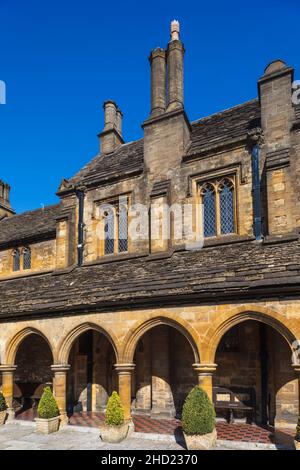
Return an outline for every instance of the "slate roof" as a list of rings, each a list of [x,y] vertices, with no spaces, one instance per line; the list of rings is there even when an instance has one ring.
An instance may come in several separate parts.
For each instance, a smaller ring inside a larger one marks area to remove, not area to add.
[[[216,247],[206,247],[199,251],[176,252],[170,258],[154,260],[147,258],[137,258],[92,266],[78,267],[69,273],[59,274],[47,274],[4,281],[0,282],[0,317],[48,314],[67,312],[86,311],[90,308],[105,309],[115,309],[119,306],[128,308],[144,304],[161,305],[173,298],[174,305],[180,305],[181,300],[188,302],[195,300],[199,303],[231,298],[238,300],[253,296],[263,298],[264,293],[277,298],[284,288],[285,295],[290,291],[299,292],[300,280],[300,241],[294,241],[272,245],[264,245],[255,241],[244,242]]]
[[[258,99],[254,99],[243,104],[198,120],[192,123],[191,144],[188,153],[189,154],[211,147],[226,143],[230,140],[246,136],[249,129],[260,125],[260,108]]]
[[[243,104],[201,119],[196,121],[192,122],[191,145],[189,149],[188,154],[200,151],[204,148],[224,143],[234,138],[245,137],[249,129],[259,125],[260,113],[259,101],[255,99]],[[70,179],[70,183],[79,183],[90,184],[94,182],[103,183],[116,179],[143,172],[143,139],[140,140],[122,145],[109,154],[96,156],[93,160],[77,173],[74,177]]]
[[[52,205],[39,209],[22,213],[22,214],[4,218],[0,222],[0,246],[4,243],[16,241],[38,236],[44,235],[55,232],[56,228],[56,224],[55,217],[59,216],[60,206],[58,205]]]

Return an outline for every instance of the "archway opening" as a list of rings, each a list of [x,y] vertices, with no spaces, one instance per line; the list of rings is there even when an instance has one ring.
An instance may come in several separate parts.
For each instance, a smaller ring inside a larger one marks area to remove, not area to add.
[[[93,329],[89,329],[76,338],[71,348],[69,356],[69,363],[71,367],[68,373],[67,384],[67,404],[68,414],[71,415],[75,412],[79,412],[104,411],[106,407],[108,398],[117,386],[116,374],[114,370],[114,365],[116,362],[115,352],[110,342],[105,335]]]
[[[53,362],[53,358],[51,350],[46,340],[38,334],[32,333],[25,337],[20,344],[16,353],[15,362],[17,366],[14,376],[14,406],[18,416],[26,412],[29,418],[33,418],[36,413],[37,407],[45,386],[50,386],[52,389],[53,377],[51,369]],[[30,412],[34,409],[34,413]]]
[[[299,386],[296,374],[291,367],[292,359],[292,352],[285,338],[274,328],[261,322],[253,320],[247,320],[233,327],[224,334],[218,346],[215,360],[218,365],[213,382],[214,390],[214,399],[218,418],[253,421],[259,424],[281,427],[287,427],[294,426],[297,421],[299,410]]]
[[[187,395],[197,382],[192,366],[195,361],[193,350],[187,338],[179,331],[175,328],[165,325],[160,325],[154,327],[145,333],[139,340],[134,354],[135,372],[133,376],[132,393],[132,413],[146,415],[156,418],[172,418],[181,416],[182,406]]]

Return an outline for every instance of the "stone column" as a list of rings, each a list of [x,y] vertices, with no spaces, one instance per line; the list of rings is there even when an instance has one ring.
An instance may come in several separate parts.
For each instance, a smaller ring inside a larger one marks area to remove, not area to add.
[[[118,379],[118,386],[119,394],[124,410],[125,420],[131,420],[131,402],[132,374],[135,368],[135,364],[129,363],[125,363],[123,364],[115,364],[115,369],[117,373]]]
[[[170,367],[169,329],[167,325],[163,325],[152,331],[151,342],[152,340],[152,403],[151,416],[155,418],[173,418],[175,415],[175,409],[171,386]]]
[[[298,408],[298,415],[300,415],[300,364],[292,364],[292,367],[294,371],[297,376],[298,380]]]
[[[61,426],[68,424],[67,407],[67,373],[71,366],[67,364],[55,364],[51,366],[51,369],[54,373],[53,388],[53,392],[60,412],[60,416]]]
[[[2,392],[5,398],[7,405],[7,411],[8,415],[7,419],[10,420],[14,419],[15,415],[15,413],[13,407],[14,380],[14,373],[17,367],[16,365],[1,365],[0,368],[0,372],[2,372]]]
[[[216,371],[217,365],[218,364],[201,364],[195,363],[197,364],[193,364],[193,368],[197,375],[198,379],[198,384],[207,394],[212,402],[213,396],[212,390],[213,386],[212,381],[214,372]]]

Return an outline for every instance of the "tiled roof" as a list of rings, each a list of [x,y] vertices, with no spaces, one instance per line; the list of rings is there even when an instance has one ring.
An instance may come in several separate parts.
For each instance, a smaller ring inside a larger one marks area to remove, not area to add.
[[[46,234],[56,231],[56,226],[55,217],[58,216],[60,209],[60,205],[52,205],[44,208],[26,212],[19,215],[15,215],[11,217],[6,217],[0,221],[0,245],[7,242],[12,242],[28,238]]]
[[[232,139],[246,136],[247,132],[250,128],[255,127],[259,124],[260,114],[259,100],[255,99],[235,107],[201,119],[192,123],[191,144],[187,154],[194,153],[203,149],[209,147],[224,143]],[[97,156],[71,179],[69,183],[84,183],[103,182],[125,177],[143,171],[143,139],[122,145],[109,154]]]
[[[255,99],[240,105],[198,120],[192,123],[191,145],[189,149],[188,154],[202,150],[206,148],[223,144],[232,139],[238,138],[246,136],[248,130],[259,125],[260,123],[260,108],[258,100]]]
[[[129,307],[147,302],[151,304],[163,303],[171,299],[179,306],[181,301],[188,302],[209,302],[231,298],[238,299],[256,296],[263,298],[264,293],[278,297],[282,288],[287,296],[288,292],[299,292],[300,280],[300,241],[293,241],[267,245],[254,241],[245,242],[215,247],[208,247],[198,251],[187,251],[174,253],[170,258],[162,259],[137,258],[85,267],[78,267],[69,273],[59,274],[47,274],[4,281],[0,282],[0,316],[8,316],[65,312],[95,308],[100,309],[115,308],[119,305]]]

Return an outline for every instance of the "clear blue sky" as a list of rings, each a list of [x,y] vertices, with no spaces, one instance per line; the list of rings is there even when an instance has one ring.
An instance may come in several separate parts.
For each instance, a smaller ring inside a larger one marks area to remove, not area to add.
[[[235,0],[203,2],[183,0],[140,2],[127,1],[73,0],[0,0],[0,40],[1,48],[0,79],[7,83],[7,105],[0,105],[0,177],[12,185],[11,201],[15,211],[19,212],[57,202],[55,193],[62,177],[71,177],[97,153],[98,147],[97,133],[103,128],[102,102],[109,98],[115,99],[124,113],[124,135],[126,142],[142,137],[141,123],[147,117],[150,102],[148,57],[151,49],[166,45],[169,39],[169,23],[174,17],[181,22],[182,38],[186,48],[185,65],[185,103],[189,118],[193,120],[251,99],[257,95],[257,80],[270,60],[281,58],[296,68],[296,78],[300,79],[300,26],[300,0],[270,0],[245,2]]]

